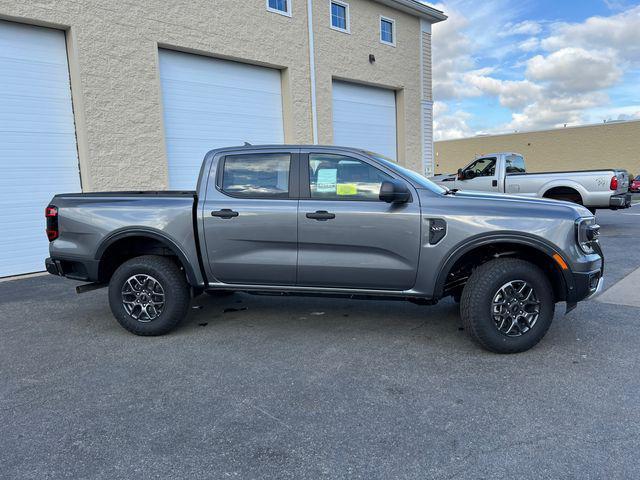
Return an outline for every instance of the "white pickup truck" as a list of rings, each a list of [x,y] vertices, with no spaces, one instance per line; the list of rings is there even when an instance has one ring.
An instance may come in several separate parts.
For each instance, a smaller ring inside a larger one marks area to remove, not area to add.
[[[616,169],[556,172],[527,173],[524,158],[521,154],[510,152],[501,152],[481,156],[474,160],[455,174],[435,175],[431,180],[449,189],[480,191],[546,198],[568,201],[583,205],[593,212],[597,209],[611,209],[628,208],[631,203],[631,195],[628,191],[629,183],[629,175],[626,170]]]

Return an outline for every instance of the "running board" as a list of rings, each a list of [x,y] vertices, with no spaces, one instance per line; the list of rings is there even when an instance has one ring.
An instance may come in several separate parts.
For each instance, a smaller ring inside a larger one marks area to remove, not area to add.
[[[88,292],[106,287],[107,285],[106,283],[94,282],[96,283],[92,283],[80,285],[76,287],[76,294],[80,294]]]

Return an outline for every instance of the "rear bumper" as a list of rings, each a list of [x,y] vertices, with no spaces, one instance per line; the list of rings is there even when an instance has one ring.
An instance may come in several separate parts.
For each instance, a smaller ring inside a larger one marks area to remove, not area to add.
[[[609,203],[609,207],[613,209],[624,208],[629,208],[631,205],[632,196],[631,193],[621,193],[623,194],[611,195]]]
[[[52,275],[63,276],[61,266],[59,266],[57,262],[50,258],[46,258],[45,263],[46,271]]]
[[[93,260],[62,258],[47,258],[45,261],[45,267],[48,273],[55,275],[77,280],[90,281],[97,281],[98,275],[99,262]]]

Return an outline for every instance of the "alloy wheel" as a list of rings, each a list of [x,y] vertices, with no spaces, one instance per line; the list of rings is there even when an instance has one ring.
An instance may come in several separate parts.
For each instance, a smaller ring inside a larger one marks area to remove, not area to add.
[[[540,302],[537,297],[534,289],[532,285],[526,281],[522,280],[513,280],[500,287],[494,296],[492,304],[492,317],[496,327],[502,334],[511,337],[517,337],[525,334],[533,328],[537,321],[540,315]]]

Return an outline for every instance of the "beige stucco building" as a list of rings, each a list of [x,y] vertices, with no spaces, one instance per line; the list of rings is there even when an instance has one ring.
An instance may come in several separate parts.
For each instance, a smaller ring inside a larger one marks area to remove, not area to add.
[[[172,186],[168,166],[173,160],[180,169],[178,157],[173,158],[168,138],[177,135],[175,125],[167,125],[168,114],[163,99],[175,96],[163,82],[160,69],[164,50],[231,61],[276,70],[279,80],[281,110],[276,116],[281,125],[274,125],[276,132],[267,138],[292,143],[313,143],[330,144],[334,142],[333,89],[337,80],[389,89],[395,101],[395,158],[401,163],[419,171],[431,166],[431,99],[430,25],[446,18],[442,13],[413,0],[352,0],[337,2],[326,0],[197,0],[168,2],[159,0],[130,1],[58,0],[44,2],[0,0],[0,27],[15,22],[61,30],[66,41],[67,56],[80,177],[83,190],[166,188]],[[347,18],[343,29],[332,26],[332,2]],[[381,22],[385,18],[392,29],[392,41],[381,42]],[[234,120],[220,116],[219,121],[227,127]],[[243,121],[238,120],[234,128],[242,133]],[[212,134],[211,147],[221,147]],[[249,130],[243,138],[254,143]],[[191,103],[199,103],[195,92]],[[184,80],[188,82],[189,72],[185,71]],[[205,152],[193,151],[199,158]],[[248,70],[240,75],[247,79]]]
[[[49,244],[44,233],[43,210],[55,193],[104,190],[195,189],[202,158],[209,149],[242,144],[341,144],[378,151],[417,171],[432,170],[431,25],[446,18],[444,14],[415,0],[29,0],[0,0],[0,225],[5,233],[0,239],[0,277],[42,270]]]
[[[435,172],[440,173],[451,173],[464,166],[476,157],[488,153],[504,151],[518,152],[525,155],[528,171],[562,171],[611,168],[623,168],[636,175],[640,174],[640,121],[625,121],[547,130],[498,135],[492,135],[435,142]]]

